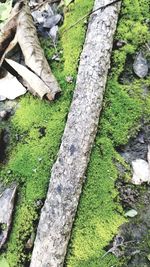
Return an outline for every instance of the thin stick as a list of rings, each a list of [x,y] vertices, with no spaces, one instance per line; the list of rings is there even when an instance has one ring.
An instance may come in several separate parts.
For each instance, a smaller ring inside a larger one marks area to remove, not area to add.
[[[104,6],[98,8],[92,11],[91,11],[82,17],[73,24],[63,32],[62,31],[62,36],[64,34],[74,27],[86,18],[92,14],[98,11],[98,10],[102,10],[112,5],[121,1],[122,0],[116,0],[112,2],[108,4],[107,4]]]

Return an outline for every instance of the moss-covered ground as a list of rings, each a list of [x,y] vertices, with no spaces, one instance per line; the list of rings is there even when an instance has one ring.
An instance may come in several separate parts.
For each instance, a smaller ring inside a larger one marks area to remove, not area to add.
[[[108,245],[110,241],[117,232],[118,226],[125,221],[122,210],[117,201],[117,192],[114,185],[118,175],[118,171],[115,162],[119,162],[124,165],[123,160],[117,152],[115,148],[122,144],[127,143],[130,137],[134,135],[136,131],[140,128],[141,119],[148,123],[150,112],[150,98],[143,96],[142,88],[144,84],[150,84],[150,79],[140,80],[133,75],[132,81],[124,84],[120,82],[120,77],[125,67],[127,58],[134,58],[137,51],[149,38],[148,27],[145,22],[149,15],[148,11],[149,7],[148,1],[135,0],[137,1],[124,0],[123,3],[116,35],[114,41],[121,40],[126,41],[126,45],[119,49],[114,48],[112,59],[112,67],[109,74],[105,97],[103,107],[103,111],[100,120],[98,133],[96,138],[87,172],[87,180],[83,192],[75,221],[66,262],[66,267],[121,267],[123,263],[111,254],[108,253],[104,258],[105,251],[104,248]]]
[[[51,45],[49,40],[42,41],[43,46],[47,57],[50,62],[53,71],[62,89],[62,95],[59,100],[51,103],[37,99],[28,94],[19,101],[19,108],[10,123],[10,128],[11,136],[10,147],[8,150],[8,162],[5,166],[1,165],[0,177],[3,182],[8,183],[15,180],[18,184],[18,196],[11,233],[6,246],[0,258],[5,257],[10,267],[17,267],[24,266],[28,263],[30,256],[30,251],[24,247],[32,232],[36,230],[35,226],[39,212],[37,203],[45,198],[50,176],[50,170],[56,158],[66,120],[67,115],[71,101],[76,79],[77,73],[78,62],[84,41],[86,28],[85,21],[84,21],[62,36],[57,49],[61,58],[60,62],[51,61],[51,56],[55,53],[55,49]],[[66,18],[60,34],[82,16],[88,13],[92,8],[93,4],[93,0],[77,0],[76,4],[70,5],[66,11]],[[73,77],[73,84],[66,83],[66,78],[69,74]]]
[[[119,266],[119,261],[113,256],[109,254],[103,258],[104,248],[111,240],[119,227],[124,221],[123,211],[117,199],[118,192],[115,188],[115,181],[119,175],[115,164],[118,161],[124,163],[122,159],[115,150],[116,147],[127,142],[130,136],[134,135],[135,131],[140,127],[141,116],[148,117],[150,110],[150,98],[145,98],[142,94],[142,85],[148,83],[148,79],[141,80],[134,78],[130,84],[123,84],[119,83],[119,78],[124,68],[127,56],[134,56],[139,47],[143,45],[148,38],[148,28],[146,23],[148,18],[148,1],[142,0],[124,0],[116,36],[116,40],[124,39],[128,43],[120,49],[114,49],[112,57],[112,69],[109,75],[101,120],[100,120],[98,132],[92,153],[90,163],[87,172],[87,177],[74,226],[66,262],[66,267],[102,267]],[[1,167],[0,176],[2,181],[9,183],[15,180],[18,184],[18,196],[11,233],[8,241],[0,258],[5,257],[10,267],[22,267],[29,262],[31,252],[24,247],[31,234],[36,228],[39,211],[38,203],[45,198],[47,188],[49,180],[51,167],[56,158],[60,143],[75,84],[79,56],[83,45],[85,34],[85,20],[69,31],[62,35],[65,29],[85,14],[90,11],[93,5],[94,0],[76,0],[74,4],[70,5],[66,14],[65,21],[60,33],[60,38],[58,49],[61,53],[61,61],[55,63],[50,60],[51,56],[54,51],[47,41],[42,42],[46,55],[50,62],[54,73],[58,80],[62,89],[62,95],[59,100],[52,103],[39,100],[28,94],[19,101],[19,108],[10,123],[11,136],[10,147],[8,151],[8,161],[6,165]],[[66,78],[69,74],[73,77],[73,84],[66,83]]]

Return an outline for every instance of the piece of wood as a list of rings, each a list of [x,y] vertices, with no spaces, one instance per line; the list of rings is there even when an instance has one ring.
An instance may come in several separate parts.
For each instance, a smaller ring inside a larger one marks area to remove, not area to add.
[[[17,34],[16,32],[18,42],[24,55],[25,60],[25,64],[41,79],[47,88],[47,94],[50,96],[51,100],[55,99],[58,94],[59,94],[61,90],[57,81],[52,73],[49,65],[44,55],[44,53],[40,45],[39,40],[37,36],[36,28],[35,28],[31,14],[27,1],[25,1],[25,5],[21,11],[19,17],[18,21]]]
[[[107,77],[108,71],[110,67],[110,58],[112,49],[114,32],[115,32],[120,6],[120,2],[108,7],[103,10],[98,10],[91,15],[84,47],[81,56],[76,86],[72,103],[69,113],[61,145],[56,162],[52,169],[50,182],[46,200],[42,210],[33,251],[30,267],[61,267],[63,266],[71,231],[84,181],[84,177],[89,160],[91,151],[97,130],[98,124]],[[101,6],[110,3],[110,0],[101,1],[95,0],[94,10]]]

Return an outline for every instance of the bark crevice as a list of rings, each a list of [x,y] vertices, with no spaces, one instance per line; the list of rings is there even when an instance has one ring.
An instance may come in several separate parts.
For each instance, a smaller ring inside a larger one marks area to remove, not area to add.
[[[108,7],[103,10],[97,10],[90,18],[84,47],[81,56],[76,86],[64,133],[62,139],[61,145],[56,162],[52,169],[50,183],[45,203],[42,210],[33,251],[30,267],[62,267],[64,263],[67,247],[81,192],[85,173],[90,156],[91,151],[96,134],[99,120],[100,113],[102,106],[103,96],[105,89],[108,71],[110,67],[110,59],[113,42],[113,38],[116,28],[120,7],[120,2]],[[111,1],[103,1],[95,0],[94,10],[101,6]]]

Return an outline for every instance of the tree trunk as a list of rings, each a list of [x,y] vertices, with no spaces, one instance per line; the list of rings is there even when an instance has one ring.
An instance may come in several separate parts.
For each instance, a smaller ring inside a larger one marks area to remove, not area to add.
[[[62,267],[64,262],[71,231],[83,185],[85,172],[89,161],[90,154],[97,130],[98,124],[107,77],[108,70],[110,67],[110,59],[112,48],[113,40],[120,8],[120,3],[115,4],[102,10],[99,10],[92,14],[90,18],[85,44],[81,56],[77,82],[71,107],[63,136],[61,145],[57,160],[52,169],[51,178],[46,200],[42,210],[33,251],[30,267]],[[95,0],[94,10],[102,6],[112,1],[105,1]]]

